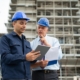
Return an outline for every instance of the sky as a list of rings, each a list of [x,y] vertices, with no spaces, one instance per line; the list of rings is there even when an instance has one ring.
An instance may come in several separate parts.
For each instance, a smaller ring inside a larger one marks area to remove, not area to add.
[[[8,23],[9,12],[10,6],[9,8],[10,0],[0,0],[0,33],[7,33],[7,29],[4,23]]]

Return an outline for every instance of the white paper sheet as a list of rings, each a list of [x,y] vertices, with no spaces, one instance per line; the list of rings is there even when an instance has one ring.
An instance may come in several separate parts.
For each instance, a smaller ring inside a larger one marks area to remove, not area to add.
[[[45,56],[45,60],[51,61],[52,60],[58,60],[59,47],[60,46],[56,47],[51,47],[48,51]]]

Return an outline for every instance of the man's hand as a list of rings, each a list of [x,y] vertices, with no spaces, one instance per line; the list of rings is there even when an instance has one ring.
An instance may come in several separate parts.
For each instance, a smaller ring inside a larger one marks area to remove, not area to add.
[[[41,60],[33,64],[31,64],[31,68],[34,68],[39,67],[43,68],[47,66],[48,62],[47,60]]]
[[[40,67],[44,68],[45,67],[47,66],[48,62],[47,60],[42,60],[38,63],[40,63]]]
[[[51,47],[51,46],[47,41],[43,35],[41,35],[40,38],[41,42],[45,45]]]
[[[40,55],[40,51],[35,51],[37,52],[34,51],[32,51],[26,54],[26,60],[29,61],[33,61],[37,59],[41,54]]]

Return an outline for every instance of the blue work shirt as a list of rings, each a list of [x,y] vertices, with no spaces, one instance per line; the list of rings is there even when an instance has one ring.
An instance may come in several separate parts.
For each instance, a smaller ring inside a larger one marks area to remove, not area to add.
[[[31,62],[27,61],[26,58],[26,54],[32,50],[30,46],[30,43],[27,41],[26,40],[25,36],[23,36],[23,34],[21,39],[15,32],[12,32],[6,35],[2,36],[1,41],[1,45],[0,43],[1,49],[1,53],[0,51],[1,55],[1,62],[2,74],[2,78],[5,79],[30,79],[31,78],[31,74],[30,67]]]
[[[0,45],[1,43],[1,36],[0,38]],[[1,52],[1,45],[0,47],[0,54]]]
[[[58,60],[62,59],[62,52],[59,42],[57,38],[51,37],[46,35],[45,38],[49,44],[53,47],[59,46],[59,51]],[[34,51],[38,45],[41,45],[40,38],[38,37],[32,41],[31,42],[31,47]],[[57,64],[50,65],[45,67],[44,69],[55,70],[59,70],[59,66],[60,67],[58,62],[57,60]],[[43,68],[40,67],[38,67],[34,69],[32,70],[41,70]]]

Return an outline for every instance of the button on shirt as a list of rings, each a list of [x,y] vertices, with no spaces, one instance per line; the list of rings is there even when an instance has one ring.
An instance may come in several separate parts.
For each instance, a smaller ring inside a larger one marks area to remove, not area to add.
[[[25,36],[23,36],[23,34],[21,39],[15,32],[12,32],[6,35],[2,36],[0,45],[1,47],[1,53],[0,51],[1,55],[1,60],[2,74],[3,79],[30,79],[31,78],[30,63],[32,62],[26,61],[26,59],[25,55],[32,50],[30,46],[30,43],[27,41],[26,40]]]
[[[62,57],[62,52],[59,42],[57,38],[51,37],[46,35],[45,38],[49,44],[53,47],[59,46],[59,52],[58,59],[59,61]],[[31,42],[31,47],[34,51],[38,45],[41,45],[40,38],[38,37],[32,41]],[[50,65],[45,67],[44,69],[55,70],[59,70],[59,66],[60,67],[58,62],[57,60],[57,64]],[[41,67],[36,67],[38,68],[32,69],[35,70],[42,70]]]

